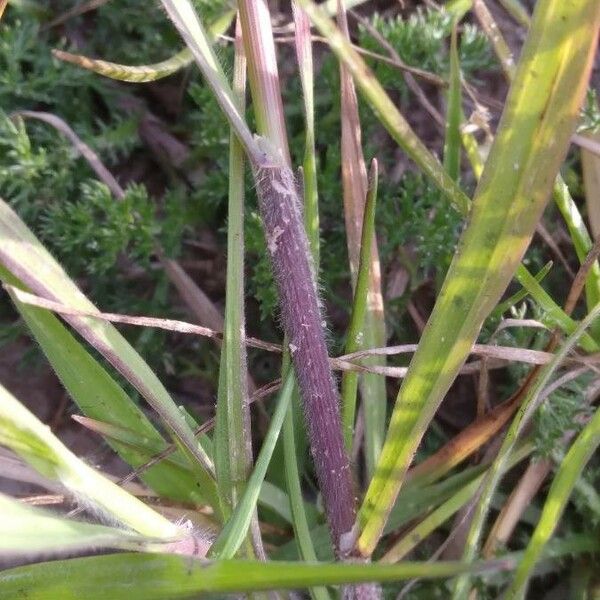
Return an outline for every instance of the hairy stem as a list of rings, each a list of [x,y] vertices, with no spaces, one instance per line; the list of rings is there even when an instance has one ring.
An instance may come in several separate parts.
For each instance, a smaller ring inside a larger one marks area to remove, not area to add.
[[[267,243],[278,288],[283,325],[289,341],[289,348],[302,398],[312,454],[336,551],[339,556],[345,554],[341,537],[351,531],[355,519],[355,501],[350,467],[343,443],[338,393],[329,364],[315,282],[311,265],[307,238],[303,227],[299,201],[292,172],[282,161],[280,165],[266,165],[256,171],[257,188]]]

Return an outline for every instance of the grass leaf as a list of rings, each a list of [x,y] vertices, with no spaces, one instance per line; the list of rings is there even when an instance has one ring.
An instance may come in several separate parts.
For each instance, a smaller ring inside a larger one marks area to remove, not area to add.
[[[234,511],[232,516],[211,548],[211,556],[222,558],[230,558],[234,556],[247,534],[251,519],[254,512],[262,484],[280,432],[294,386],[294,375],[290,373],[279,396],[277,407],[271,419],[270,425],[264,440],[254,468],[238,504]]]
[[[530,388],[508,430],[496,458],[486,476],[467,538],[463,558],[466,562],[474,560],[492,496],[518,439],[525,426],[538,406],[538,400],[542,392],[549,382],[550,378],[576,344],[578,339],[583,333],[597,318],[600,314],[600,303],[588,315],[582,322],[577,329],[563,344],[555,356],[552,362],[544,366],[539,376]],[[453,597],[457,600],[464,597],[469,587],[469,576],[464,576],[457,580]]]
[[[551,536],[553,535],[572,492],[584,468],[600,444],[600,409],[598,409],[592,418],[577,437],[562,461],[550,488],[539,520],[506,594],[506,598],[519,597],[523,592],[525,585]]]
[[[406,562],[399,565],[304,563],[283,562],[227,561],[212,562],[194,561],[186,557],[166,555],[119,554],[105,556],[57,561],[12,569],[0,572],[0,588],[9,598],[25,597],[29,600],[45,600],[49,598],[99,600],[156,600],[190,598],[209,592],[218,593],[245,592],[272,589],[293,589],[327,585],[336,585],[374,581],[391,582],[414,578],[447,578],[470,569],[488,569],[493,571],[512,566],[513,561],[496,561],[477,567],[468,567],[457,562],[417,563]]]
[[[99,474],[76,456],[42,423],[9,393],[0,385],[0,443],[6,446],[21,457],[45,477],[60,482],[71,492],[105,514],[125,524],[141,534],[158,538],[176,538],[181,530],[142,502]]]
[[[66,320],[127,379],[146,399],[162,418],[174,436],[179,440],[201,468],[210,473],[214,470],[210,459],[196,441],[192,431],[167,391],[144,360],[116,329],[109,323],[88,317],[64,316]],[[29,287],[32,291],[44,297],[84,311],[97,312],[96,308],[69,278],[61,267],[10,207],[0,198],[0,261],[12,275]]]
[[[360,552],[367,556],[371,554],[382,531],[407,469],[428,424],[467,356],[484,320],[496,304],[518,266],[535,230],[572,134],[586,87],[590,67],[595,48],[600,5],[590,1],[574,6],[542,0],[538,5],[499,127],[474,200],[474,209],[431,316],[399,393],[378,470],[369,488],[359,516],[362,531],[358,544]]]

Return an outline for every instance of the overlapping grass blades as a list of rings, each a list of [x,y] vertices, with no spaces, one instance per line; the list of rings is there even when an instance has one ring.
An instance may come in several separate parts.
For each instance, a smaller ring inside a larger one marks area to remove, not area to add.
[[[162,384],[144,360],[111,324],[91,318],[73,316],[65,319],[127,379],[140,392],[163,419],[175,438],[179,439],[207,483],[207,492],[215,485],[211,482],[212,462],[195,438],[181,413]],[[61,267],[7,204],[0,199],[0,262],[4,272],[10,275],[9,283],[18,282],[45,297],[91,313],[97,312],[96,308],[69,278]],[[115,393],[114,402],[120,402],[122,411],[130,411],[127,416],[128,424],[132,429],[140,431],[140,435],[148,435],[148,425],[140,417],[140,413],[124,406],[130,401],[121,393]],[[85,364],[87,372],[103,380],[103,393],[112,393],[111,384],[108,378],[76,349],[77,355]],[[68,358],[64,356],[60,359],[58,343],[47,339],[46,349],[50,352],[56,352],[56,367],[61,377],[69,377],[65,369],[61,375],[59,367],[66,369]],[[110,410],[111,401],[101,410]],[[61,330],[51,323],[55,333]],[[72,385],[76,385],[77,380],[71,376]],[[216,495],[208,493],[207,497],[215,499]],[[68,339],[62,332],[60,337]]]
[[[182,533],[181,529],[157,513],[142,502],[101,475],[66,448],[54,434],[5,389],[0,385],[0,443],[20,456],[46,478],[59,482],[84,502],[100,513],[122,523],[141,534],[155,538],[172,539],[176,538]]]
[[[538,5],[492,149],[475,195],[473,211],[427,326],[400,390],[377,473],[368,491],[360,514],[361,532],[358,549],[367,556],[371,554],[423,433],[475,341],[482,323],[505,290],[530,241],[567,148],[587,84],[587,77],[595,49],[600,7],[596,2],[582,2],[578,6],[541,0]]]

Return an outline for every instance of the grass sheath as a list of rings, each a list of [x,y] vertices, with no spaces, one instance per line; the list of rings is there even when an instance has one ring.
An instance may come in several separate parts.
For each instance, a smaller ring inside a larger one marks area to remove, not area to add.
[[[258,132],[262,137],[258,143],[264,153],[253,165],[262,222],[278,292],[281,317],[300,392],[312,455],[336,554],[340,558],[344,557],[343,536],[350,533],[355,521],[356,507],[350,463],[343,442],[339,395],[330,366],[316,284],[316,276],[304,223],[299,193],[291,168],[275,48],[269,8],[265,0],[242,0],[238,5],[248,63],[249,80]]]
[[[349,533],[355,521],[355,506],[353,485],[349,462],[343,443],[338,393],[329,364],[321,314],[312,267],[308,259],[309,254],[308,243],[302,222],[301,209],[292,172],[283,162],[278,165],[266,165],[256,173],[258,195],[268,249],[271,257],[279,295],[282,320],[289,343],[289,348],[302,398],[312,454],[336,551],[341,557],[344,553],[340,543],[343,535]]]

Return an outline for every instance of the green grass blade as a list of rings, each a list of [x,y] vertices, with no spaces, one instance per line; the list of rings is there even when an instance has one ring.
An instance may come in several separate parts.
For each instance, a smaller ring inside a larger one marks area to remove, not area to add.
[[[530,25],[530,18],[529,14],[526,9],[520,1],[521,0],[499,0],[500,3],[509,14],[522,26],[526,28]]]
[[[304,219],[316,273],[319,272],[319,257],[320,235],[315,139],[314,94],[314,71],[310,22],[303,10],[298,6],[296,2],[292,2],[295,27],[295,44],[301,82],[305,121],[305,146],[303,163]]]
[[[381,122],[393,138],[409,156],[435,183],[449,198],[453,205],[465,215],[469,211],[469,200],[466,196],[441,166],[438,160],[424,145],[377,80],[362,58],[329,19],[325,11],[310,0],[297,0],[307,13],[315,25],[326,39],[332,50],[351,72],[357,86],[375,112]]]
[[[575,250],[580,263],[583,263],[593,244],[592,240],[584,221],[572,197],[566,184],[562,178],[558,178],[553,190],[553,199],[565,221]],[[600,300],[600,266],[597,259],[588,273],[585,286],[587,306],[590,311]],[[596,339],[599,332],[593,327],[592,331]]]
[[[375,373],[362,373],[359,378],[359,387],[365,423],[364,442],[365,465],[368,480],[373,475],[383,444],[385,435],[387,411],[387,392],[385,378]],[[381,275],[379,271],[376,277],[379,281],[378,292],[375,297],[379,299],[367,306],[364,328],[363,348],[373,348],[384,347],[387,342],[383,302],[381,296]],[[385,356],[373,356],[362,359],[362,365],[386,367],[387,361]],[[380,265],[372,259],[371,268],[380,269]]]
[[[298,547],[300,557],[306,562],[315,562],[317,558],[311,536],[303,500],[297,459],[292,406],[288,406],[283,426],[283,440],[285,472],[289,502],[295,536],[295,541]],[[330,596],[325,588],[310,588],[311,597],[315,600],[328,600]]]
[[[369,176],[367,172],[362,144],[362,133],[358,101],[355,84],[350,70],[340,62],[340,84],[341,152],[344,218],[352,287],[355,297],[361,250],[361,244],[365,207],[369,190]],[[362,444],[367,479],[372,476],[382,448],[386,425],[387,392],[384,378],[373,374],[362,373],[359,378],[354,378],[350,387],[355,388],[357,379],[360,391],[364,428],[364,437]],[[386,343],[385,313],[383,300],[381,270],[377,237],[374,233],[370,248],[368,275],[368,288],[364,292],[367,298],[361,344],[362,348],[383,347]],[[350,434],[354,424],[354,410],[356,390],[348,396],[353,398],[351,403],[342,403],[343,408],[349,409],[346,415],[348,422],[344,430],[348,450],[350,450]],[[346,7],[340,2],[337,17],[338,25],[345,39],[350,40]],[[372,356],[367,359],[368,366],[386,366],[387,359],[383,356]]]
[[[452,179],[458,183],[460,174],[461,150],[461,137],[460,128],[462,116],[461,97],[461,76],[457,42],[457,23],[455,22],[452,29],[450,53],[450,72],[447,105],[445,139],[444,150],[444,167]]]
[[[420,522],[405,533],[386,553],[380,561],[387,563],[400,561],[422,541],[466,505],[472,498],[484,479],[486,473],[482,473],[471,481],[467,483],[448,499],[443,502]],[[532,450],[531,446],[526,445],[512,455],[507,470],[511,468],[530,455]]]
[[[139,354],[111,324],[98,319],[76,316],[68,316],[64,319],[115,367],[145,398],[161,417],[175,438],[179,440],[200,467],[211,473],[213,468],[209,458],[196,441],[193,433],[167,391],[154,373]],[[34,292],[46,298],[83,311],[94,313],[97,309],[78,288],[54,259],[6,202],[0,199],[0,263]]]
[[[186,48],[167,59],[154,64],[135,66],[116,63],[99,59],[90,58],[86,56],[55,49],[52,53],[55,58],[115,80],[133,83],[142,83],[155,81],[165,78],[190,65],[194,61],[190,50]]]
[[[148,538],[123,529],[69,520],[46,511],[26,505],[0,494],[0,530],[3,534],[0,538],[0,556],[24,556],[29,558],[41,554],[90,551],[103,548],[137,550],[149,542]]]
[[[476,507],[466,542],[463,558],[466,562],[474,560],[492,496],[495,490],[520,434],[538,406],[538,398],[548,383],[552,375],[576,344],[578,339],[600,314],[600,303],[593,310],[582,322],[575,331],[563,344],[551,362],[545,365],[523,401],[507,432],[501,447],[485,478],[480,498]],[[470,581],[468,576],[463,576],[457,580],[453,598],[459,600],[467,594]]]
[[[584,468],[600,444],[600,409],[598,409],[592,418],[578,436],[561,463],[548,493],[541,516],[523,557],[519,564],[511,584],[506,594],[506,598],[517,598],[521,596],[528,580],[546,545],[557,527],[570,496]]]
[[[377,473],[371,483],[359,516],[362,531],[358,544],[360,552],[367,556],[371,554],[380,536],[407,469],[428,424],[467,356],[484,320],[497,302],[517,268],[534,232],[536,224],[545,206],[552,184],[568,146],[582,100],[595,47],[600,5],[591,1],[570,5],[543,0],[538,3],[536,13],[486,166],[476,193],[473,212],[429,321],[400,390]]]
[[[367,310],[372,247],[375,231],[375,218],[378,176],[377,162],[374,160],[371,166],[369,186],[363,217],[359,263],[350,322],[344,354],[350,354],[362,348],[365,331],[365,318]],[[358,373],[353,371],[345,371],[342,377],[342,416],[346,449],[350,450],[352,446],[354,430],[358,382]]]
[[[291,372],[287,377],[283,388],[280,394],[277,406],[270,422],[269,428],[265,437],[253,471],[242,496],[230,519],[213,545],[210,552],[211,556],[222,558],[230,558],[234,556],[247,534],[263,481],[278,438],[292,393],[294,385],[294,378]]]
[[[523,286],[523,288],[496,306],[490,315],[490,319],[499,319],[505,312],[528,296],[528,291]],[[548,261],[533,278],[540,284],[546,276],[551,270],[553,265],[552,261]]]
[[[115,380],[90,354],[61,323],[55,316],[47,311],[20,302],[15,295],[11,294],[13,302],[63,384],[77,405],[86,416],[130,431],[131,437],[139,443],[145,442],[152,446],[152,453],[157,453],[165,448],[166,442],[142,411],[129,397]],[[216,499],[214,481],[198,472],[199,480],[171,464],[160,463],[142,475],[143,481],[162,496],[184,501],[213,504]],[[106,436],[106,441],[123,459],[134,468],[143,464],[149,455],[132,446]],[[0,280],[11,285],[21,285],[7,270],[0,266]]]
[[[0,572],[0,589],[7,598],[26,598],[30,600],[47,600],[54,597],[63,600],[154,600],[196,598],[205,593],[218,593],[247,592],[271,589],[295,589],[326,585],[337,585],[375,581],[392,582],[415,578],[448,578],[469,569],[494,571],[511,567],[514,561],[496,561],[471,568],[456,562],[418,563],[406,562],[398,565],[305,563],[283,562],[223,561],[214,562],[194,561],[182,556],[133,554],[122,554],[57,561],[17,568]]]
[[[566,314],[563,310],[542,287],[536,279],[521,265],[520,265],[516,272],[516,279],[541,308],[545,311],[541,320],[550,327],[558,327],[561,331],[567,335],[571,335],[577,328],[578,323]],[[585,331],[580,340],[580,344],[585,351],[589,352],[597,352],[599,347],[592,337]]]
[[[227,230],[227,262],[224,336],[220,368],[225,374],[224,378],[220,373],[217,408],[216,452],[215,460],[222,503],[225,511],[235,507],[239,501],[252,465],[252,452],[250,434],[250,419],[248,402],[247,369],[245,347],[244,290],[244,224],[245,158],[243,149],[232,130],[230,134],[228,211]],[[233,83],[233,89],[240,112],[244,112],[246,83],[246,61],[240,36],[236,34]]]
[[[515,73],[515,62],[511,51],[486,4],[483,0],[477,0],[473,2],[473,11],[488,39],[507,79],[511,82]]]
[[[213,92],[218,103],[248,155],[255,164],[260,164],[264,157],[264,153],[255,139],[238,108],[235,96],[212,47],[209,37],[190,0],[160,0],[171,20],[186,43],[208,84]]]
[[[99,474],[76,456],[41,422],[0,385],[0,444],[4,445],[20,456],[40,473],[49,479],[61,482],[68,490],[103,513],[112,516],[141,534],[158,538],[172,538],[178,536],[179,528],[147,506],[142,502]]]

